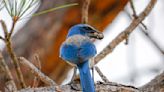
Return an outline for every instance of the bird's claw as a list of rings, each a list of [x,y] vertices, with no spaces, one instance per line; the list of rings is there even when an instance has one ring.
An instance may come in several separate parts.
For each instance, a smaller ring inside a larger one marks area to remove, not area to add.
[[[70,83],[71,89],[78,91],[81,91],[81,87],[80,84],[72,83],[71,85]]]

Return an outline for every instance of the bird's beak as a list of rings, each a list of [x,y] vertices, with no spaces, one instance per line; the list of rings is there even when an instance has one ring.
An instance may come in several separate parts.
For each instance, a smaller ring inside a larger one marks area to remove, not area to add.
[[[96,30],[92,30],[92,31],[88,33],[88,36],[91,38],[99,39],[100,40],[104,38],[104,37],[103,33],[100,32]]]

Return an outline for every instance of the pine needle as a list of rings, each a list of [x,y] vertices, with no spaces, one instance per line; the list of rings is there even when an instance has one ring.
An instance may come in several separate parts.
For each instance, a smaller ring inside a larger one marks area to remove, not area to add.
[[[73,4],[68,4],[60,6],[53,8],[43,11],[40,12],[32,15],[33,17],[36,16],[37,16],[47,13],[60,9],[64,8],[78,5],[78,3],[71,3]]]

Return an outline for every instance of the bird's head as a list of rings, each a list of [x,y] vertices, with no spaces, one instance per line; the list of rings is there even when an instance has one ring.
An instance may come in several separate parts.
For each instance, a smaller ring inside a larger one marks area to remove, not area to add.
[[[75,25],[69,29],[69,32],[67,36],[68,37],[75,35],[81,35],[86,36],[90,38],[100,39],[104,39],[102,38],[104,37],[102,33],[98,31],[94,28],[87,24],[79,24]]]

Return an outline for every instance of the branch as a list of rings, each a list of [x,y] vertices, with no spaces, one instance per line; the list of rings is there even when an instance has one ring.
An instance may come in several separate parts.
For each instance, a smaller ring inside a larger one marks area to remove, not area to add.
[[[8,34],[7,27],[4,21],[2,20],[0,20],[1,26],[2,26],[5,37],[5,38],[1,37],[4,42],[5,40],[5,39],[7,36]]]
[[[34,57],[34,61],[36,62],[36,66],[40,71],[41,69],[41,62],[39,58],[38,54],[35,54]],[[39,81],[40,81],[38,77],[36,76],[35,75],[33,82],[32,88],[33,86],[33,88],[38,86],[39,85]]]
[[[104,82],[98,82],[95,84],[96,92],[164,92],[164,72],[162,73],[156,77],[150,82],[143,86],[139,88],[134,87],[132,86],[119,84],[114,82],[102,83]],[[23,89],[17,92],[59,92],[54,89],[57,87],[53,86],[49,86],[49,87],[32,88],[29,88]],[[76,90],[72,89],[71,85],[61,85],[60,87],[59,85],[61,92],[77,92]],[[78,87],[81,84],[77,84]],[[79,92],[81,92],[80,90]]]
[[[5,40],[1,35],[0,38],[1,40],[5,41]]]
[[[89,8],[90,0],[85,0],[83,1],[82,12],[82,23],[85,23],[83,24],[88,23],[88,12]]]
[[[148,31],[148,29],[145,24],[141,22],[141,23],[143,27],[139,26],[139,27],[142,33],[143,32],[144,33],[146,37],[150,40],[159,51],[164,55],[164,51],[163,51],[161,47],[160,49],[160,47],[153,39],[146,31],[147,29]],[[138,17],[135,10],[134,5],[132,1],[133,0],[130,0],[130,4],[132,9],[134,18]],[[132,18],[128,12],[126,10],[126,13],[131,20]],[[144,26],[145,29],[143,29]]]
[[[14,31],[14,29],[18,19],[17,20],[17,16],[16,19],[14,16],[13,20],[12,27],[10,31],[10,33],[8,33],[8,38],[10,39]]]
[[[140,88],[140,89],[144,91],[148,91],[149,89],[149,92],[164,92],[164,72],[161,73],[161,74],[157,76],[152,80],[148,83]]]
[[[5,42],[7,49],[8,52],[13,62],[14,66],[15,67],[18,79],[20,82],[21,87],[24,88],[26,87],[25,81],[24,80],[23,75],[21,71],[20,66],[18,62],[18,60],[16,54],[15,54],[11,45],[11,39],[5,38]]]
[[[127,39],[129,34],[133,32],[136,27],[142,22],[140,21],[143,21],[153,8],[157,1],[158,0],[151,0],[150,2],[142,13],[140,14],[139,15],[137,18],[133,19],[132,23],[130,24],[128,28],[127,28],[122,32],[113,40],[112,41],[112,42],[108,44],[106,48],[102,49],[104,50],[100,52],[95,58],[95,63],[97,63],[113,51],[116,46],[124,40]]]
[[[10,33],[8,33],[6,24],[5,23],[3,20],[0,20],[2,26],[5,36],[4,41],[6,45],[8,52],[13,62],[14,66],[16,70],[16,72],[18,79],[20,82],[21,87],[24,88],[26,87],[26,84],[25,84],[23,76],[18,62],[16,55],[13,50],[12,46],[11,45],[11,38],[10,40],[11,36]],[[14,30],[15,23],[13,21],[13,25],[12,30]]]
[[[109,82],[111,83],[107,83],[100,82],[96,83],[96,92],[141,92],[140,89],[138,89],[132,86],[127,86],[115,83]],[[55,91],[55,87],[53,86],[49,87],[45,87],[35,88],[31,88],[23,89],[17,92],[58,92],[56,91]],[[60,86],[61,92],[78,92],[75,90],[73,90],[70,85],[62,85],[64,86]],[[80,92],[82,91],[77,91],[79,92]],[[76,84],[79,85],[81,84]]]
[[[109,83],[109,81],[105,75],[103,75],[103,74],[97,66],[95,66],[95,68],[97,72],[101,78],[105,83]]]
[[[45,75],[37,68],[31,63],[29,63],[31,62],[26,59],[22,57],[19,58],[20,63],[28,67],[29,69],[30,67],[31,72],[36,76],[41,79],[44,83],[50,85],[51,86],[55,86],[56,84],[54,81],[47,76]]]
[[[12,92],[17,91],[17,88],[15,83],[13,79],[13,76],[12,76],[8,66],[4,60],[1,52],[0,53],[0,69],[1,71],[2,69],[5,74],[5,78],[7,82],[5,83],[9,91]],[[10,84],[10,88],[9,86]]]
[[[138,17],[136,12],[134,4],[132,0],[129,0],[131,9],[132,9],[134,19],[135,18],[137,18]],[[144,30],[147,30],[147,26],[141,21],[141,25],[146,29]]]

